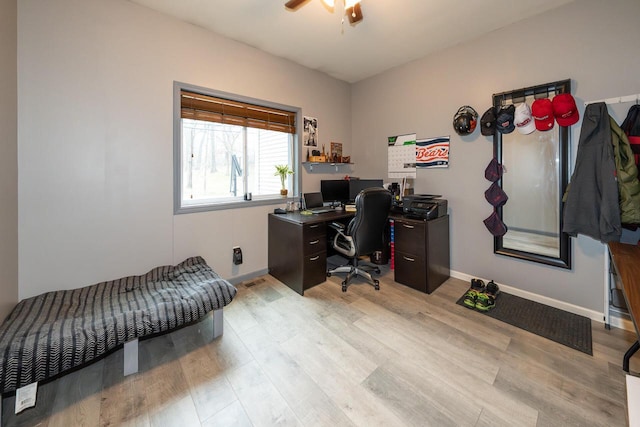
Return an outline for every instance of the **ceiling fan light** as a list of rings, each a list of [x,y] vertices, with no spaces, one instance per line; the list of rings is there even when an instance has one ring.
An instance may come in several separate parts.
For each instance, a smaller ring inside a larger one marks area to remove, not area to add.
[[[333,8],[335,4],[335,0],[322,0],[325,5],[330,8]]]

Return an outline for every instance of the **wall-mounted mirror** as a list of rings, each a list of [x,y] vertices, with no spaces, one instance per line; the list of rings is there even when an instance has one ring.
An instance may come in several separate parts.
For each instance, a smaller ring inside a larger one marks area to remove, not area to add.
[[[505,255],[565,268],[571,268],[571,252],[569,235],[562,233],[562,198],[568,182],[569,164],[569,129],[554,123],[553,129],[542,131],[537,129],[528,134],[520,133],[517,129],[510,133],[494,132],[494,155],[505,169],[499,184],[508,196],[508,202],[496,211],[507,227],[507,233],[500,237],[494,237],[494,253]],[[502,106],[512,104],[517,106],[525,101],[530,107],[535,100],[543,98],[551,99],[556,95],[562,93],[570,93],[570,79],[501,93],[493,94],[493,105],[497,111]]]

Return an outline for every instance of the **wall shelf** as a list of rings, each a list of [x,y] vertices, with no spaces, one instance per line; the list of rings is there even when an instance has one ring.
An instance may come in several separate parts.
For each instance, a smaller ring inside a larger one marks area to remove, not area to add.
[[[302,165],[309,168],[310,171],[313,171],[314,166],[331,166],[335,167],[336,172],[339,171],[339,166],[353,165],[353,163],[329,162],[302,162]]]

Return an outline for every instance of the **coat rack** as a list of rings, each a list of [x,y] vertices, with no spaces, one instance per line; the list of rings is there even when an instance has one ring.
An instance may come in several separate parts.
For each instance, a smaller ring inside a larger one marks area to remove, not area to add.
[[[610,311],[611,294],[610,296],[612,279],[611,274],[610,253],[607,245],[604,245],[605,256],[604,259],[605,287],[604,310],[604,321],[606,329],[610,328]],[[640,101],[640,94],[629,95],[609,98],[591,101],[585,101],[584,106],[595,103],[602,102],[609,105],[623,103],[630,103],[635,102],[637,105]]]
[[[603,99],[592,101],[585,101],[584,106],[594,103],[603,102],[610,105],[620,103],[628,103],[633,102],[638,103],[640,100],[640,94],[629,95],[625,96]]]

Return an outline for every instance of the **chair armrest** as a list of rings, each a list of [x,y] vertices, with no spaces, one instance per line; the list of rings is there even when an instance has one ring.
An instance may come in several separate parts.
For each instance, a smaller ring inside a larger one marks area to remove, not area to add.
[[[352,236],[345,235],[342,230],[336,230],[337,232],[334,237],[332,245],[334,249],[346,256],[351,257],[355,256],[355,247]]]
[[[330,224],[329,222],[329,227],[333,228],[335,230],[340,233],[343,233],[345,228],[345,225],[337,222],[331,222]]]

